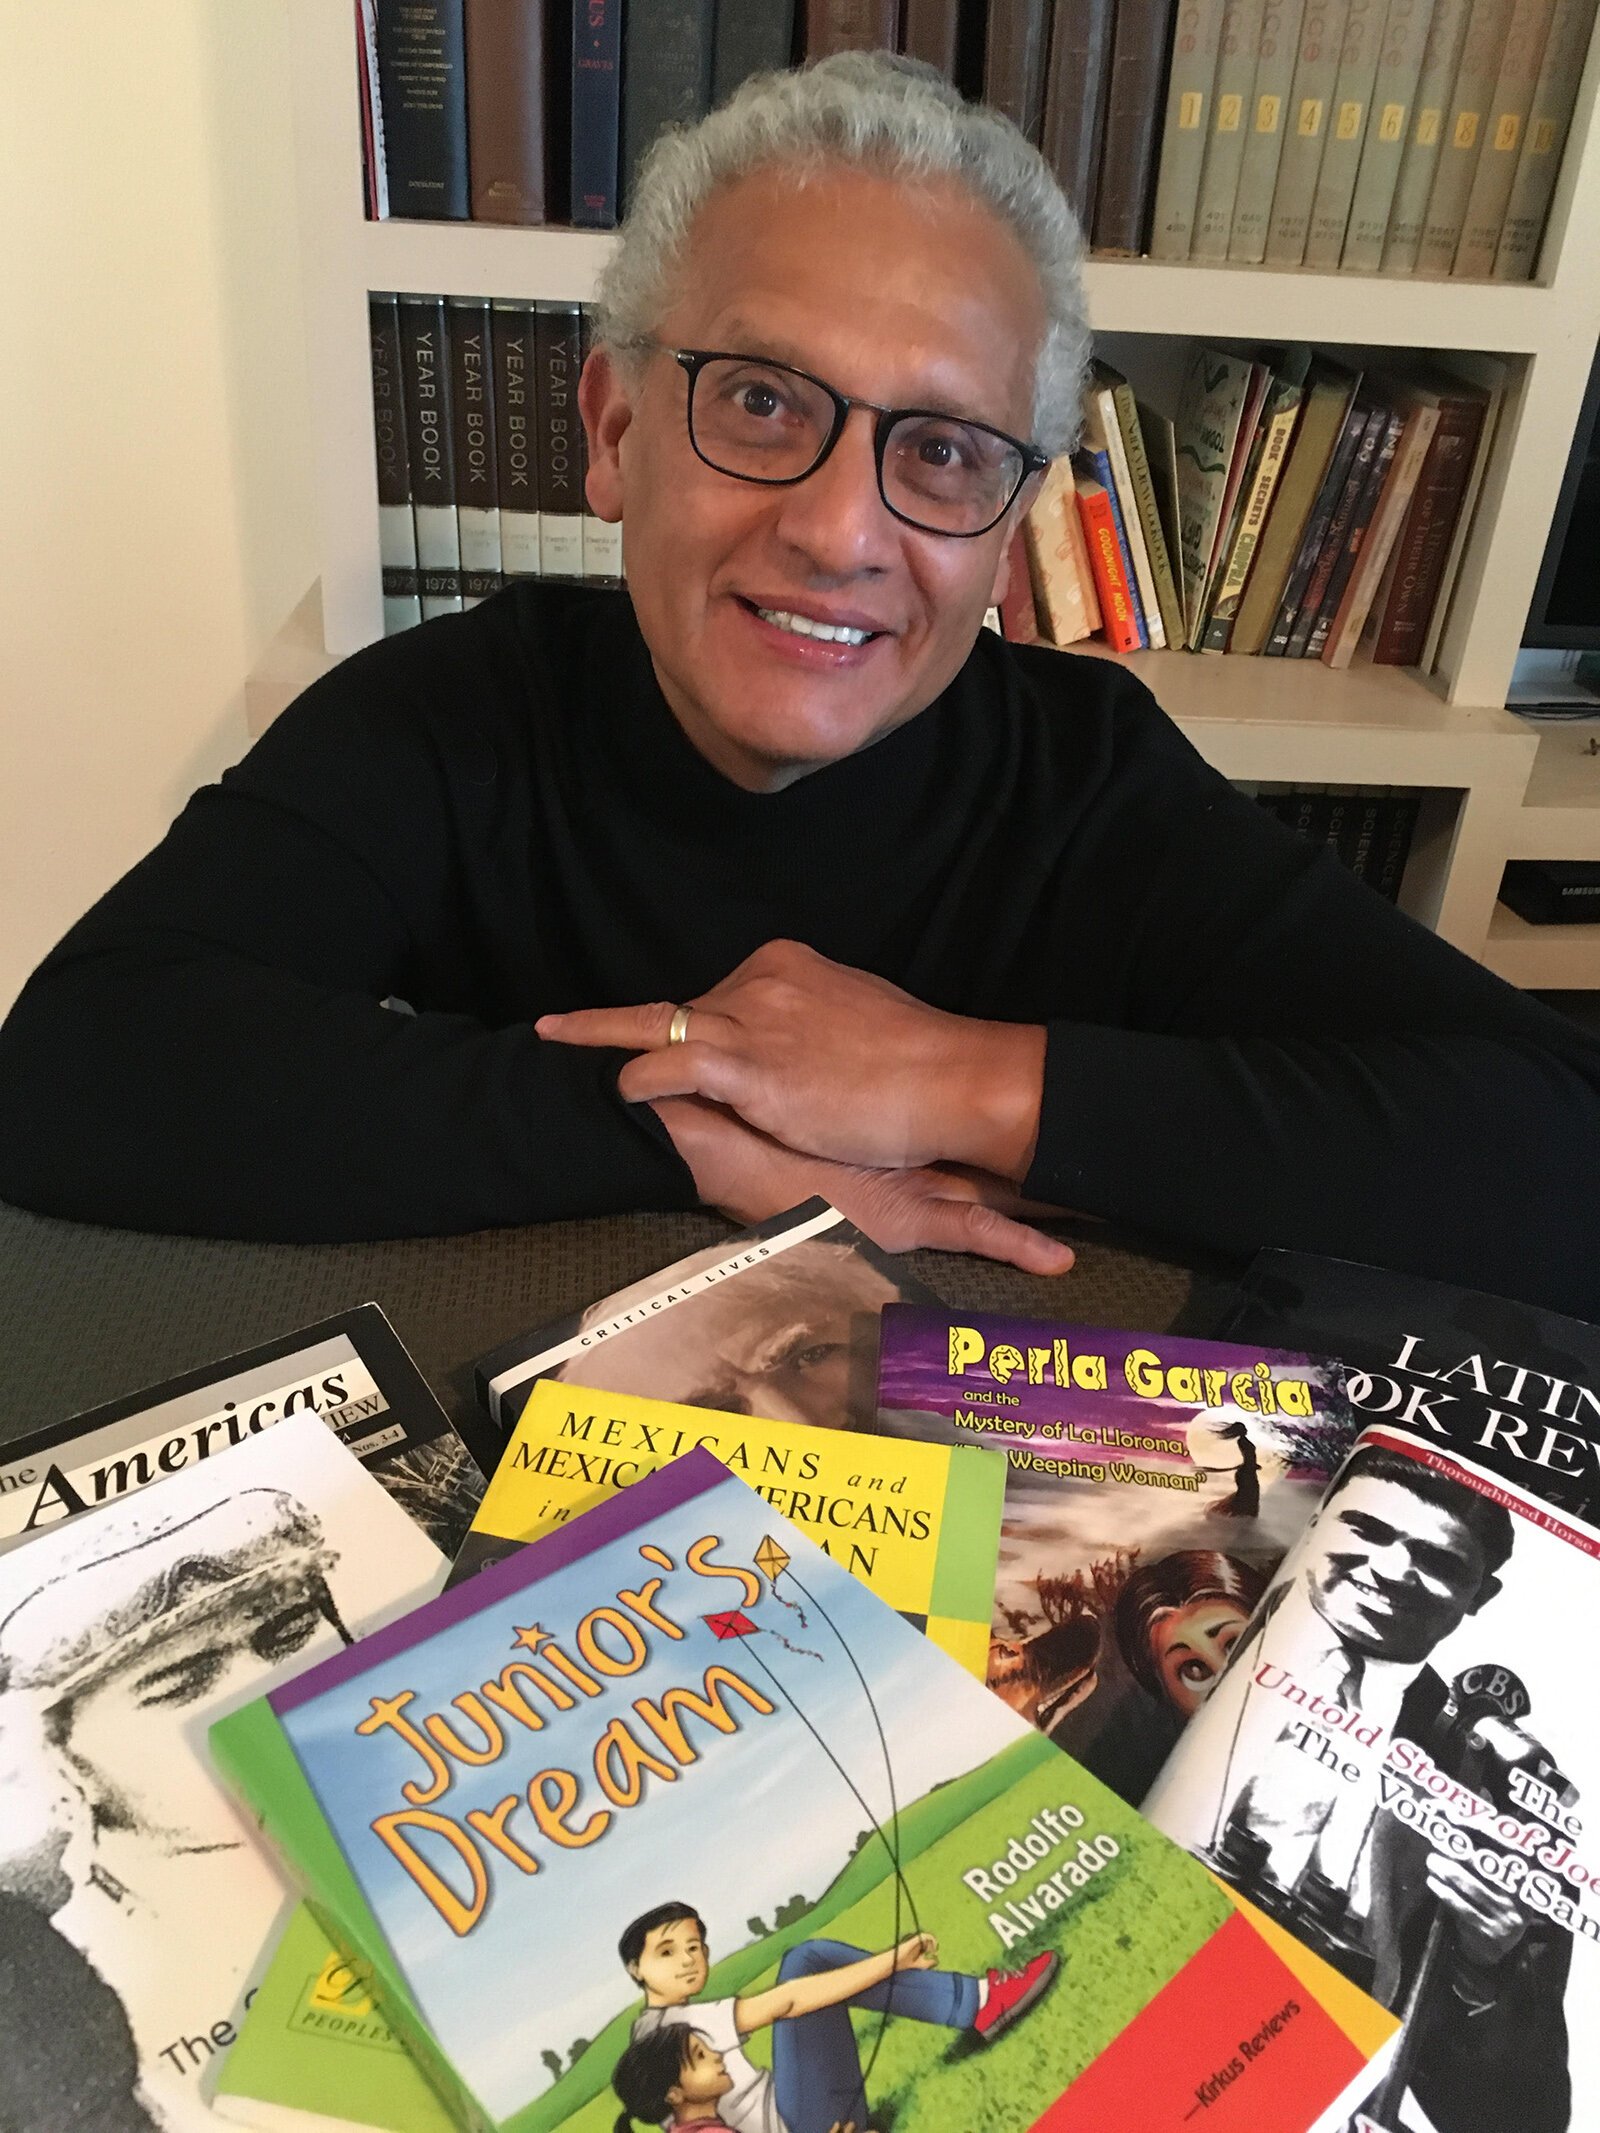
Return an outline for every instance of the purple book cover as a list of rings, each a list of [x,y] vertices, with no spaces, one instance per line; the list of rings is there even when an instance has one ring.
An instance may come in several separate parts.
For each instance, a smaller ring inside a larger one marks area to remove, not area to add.
[[[1009,1457],[988,1673],[990,1687],[1125,1798],[1137,1802],[1206,1694],[1283,1554],[1309,1520],[1357,1428],[1334,1361],[1249,1345],[891,1304],[883,1310],[877,1427],[884,1434],[1001,1446]]]

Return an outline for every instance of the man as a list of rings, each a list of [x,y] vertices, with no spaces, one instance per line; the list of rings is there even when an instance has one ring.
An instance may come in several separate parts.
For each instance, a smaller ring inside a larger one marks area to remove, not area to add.
[[[1240,1253],[1267,1241],[1389,1262],[1574,1309],[1600,1308],[1600,1054],[1589,1039],[1429,938],[1243,799],[1195,758],[1124,665],[1004,646],[979,626],[1046,458],[1072,445],[1085,340],[1076,225],[1044,163],[1013,129],[907,62],[859,54],[748,83],[720,113],[657,147],[602,285],[598,346],[581,379],[591,509],[624,525],[627,593],[530,584],[358,655],[315,686],[46,959],[0,1034],[0,1193],[25,1205],[122,1225],[300,1240],[433,1232],[699,1201],[751,1221],[822,1193],[884,1245],[964,1248],[1058,1272],[1071,1253],[1016,1219],[1020,1196]]]
[[[1430,1655],[1496,1596],[1515,1536],[1506,1508],[1396,1450],[1368,1444],[1353,1456],[1313,1522],[1295,1574],[1270,1594],[1206,1705],[1190,1750],[1176,1758],[1143,1804],[1155,1822],[1303,1930],[1328,1934],[1326,1953],[1386,2006],[1408,2015],[1409,2088],[1436,2133],[1475,2133],[1480,2126],[1517,2126],[1521,2133],[1566,2133],[1571,2102],[1563,2003],[1571,1952],[1570,1936],[1393,1812],[1397,1800],[1435,1801],[1411,1776],[1423,1755],[1506,1814],[1516,1814],[1515,1769],[1561,1793],[1566,1785],[1536,1739],[1495,1714],[1460,1715]],[[1445,1926],[1443,1957],[1414,2010],[1411,2001],[1435,1919]],[[1392,2111],[1375,2113],[1379,2133],[1400,2133]]]

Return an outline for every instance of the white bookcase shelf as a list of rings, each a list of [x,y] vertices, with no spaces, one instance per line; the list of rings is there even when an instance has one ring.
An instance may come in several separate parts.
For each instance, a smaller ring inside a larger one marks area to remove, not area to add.
[[[1586,66],[1538,283],[1513,285],[1091,259],[1085,277],[1095,331],[1115,337],[1295,339],[1361,348],[1485,352],[1510,359],[1501,420],[1433,676],[1360,666],[1338,673],[1311,662],[1145,653],[1133,664],[1206,757],[1230,777],[1284,782],[1413,785],[1428,795],[1401,899],[1414,914],[1521,984],[1600,987],[1600,928],[1507,928],[1494,896],[1508,856],[1600,857],[1600,755],[1586,772],[1580,736],[1539,734],[1502,707],[1600,331],[1600,30]],[[593,232],[363,219],[355,48],[348,9],[293,0],[297,157],[318,476],[321,582],[252,676],[248,701],[255,731],[320,668],[382,634],[366,316],[369,290],[587,301],[613,239]],[[1523,936],[1585,935],[1534,957]],[[1522,972],[1558,961],[1560,979]]]

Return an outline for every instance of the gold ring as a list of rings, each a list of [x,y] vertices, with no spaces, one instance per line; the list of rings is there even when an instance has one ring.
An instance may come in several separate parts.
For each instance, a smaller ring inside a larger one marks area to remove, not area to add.
[[[667,1041],[671,1045],[681,1044],[686,1041],[691,1008],[687,1006],[677,1006],[670,1021]]]

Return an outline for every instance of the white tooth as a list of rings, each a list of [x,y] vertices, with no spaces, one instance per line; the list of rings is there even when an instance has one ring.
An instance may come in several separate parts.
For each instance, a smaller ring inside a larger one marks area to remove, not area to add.
[[[863,644],[871,633],[842,626],[830,626],[784,611],[758,609],[758,614],[772,625],[824,641],[840,641],[855,645]]]

